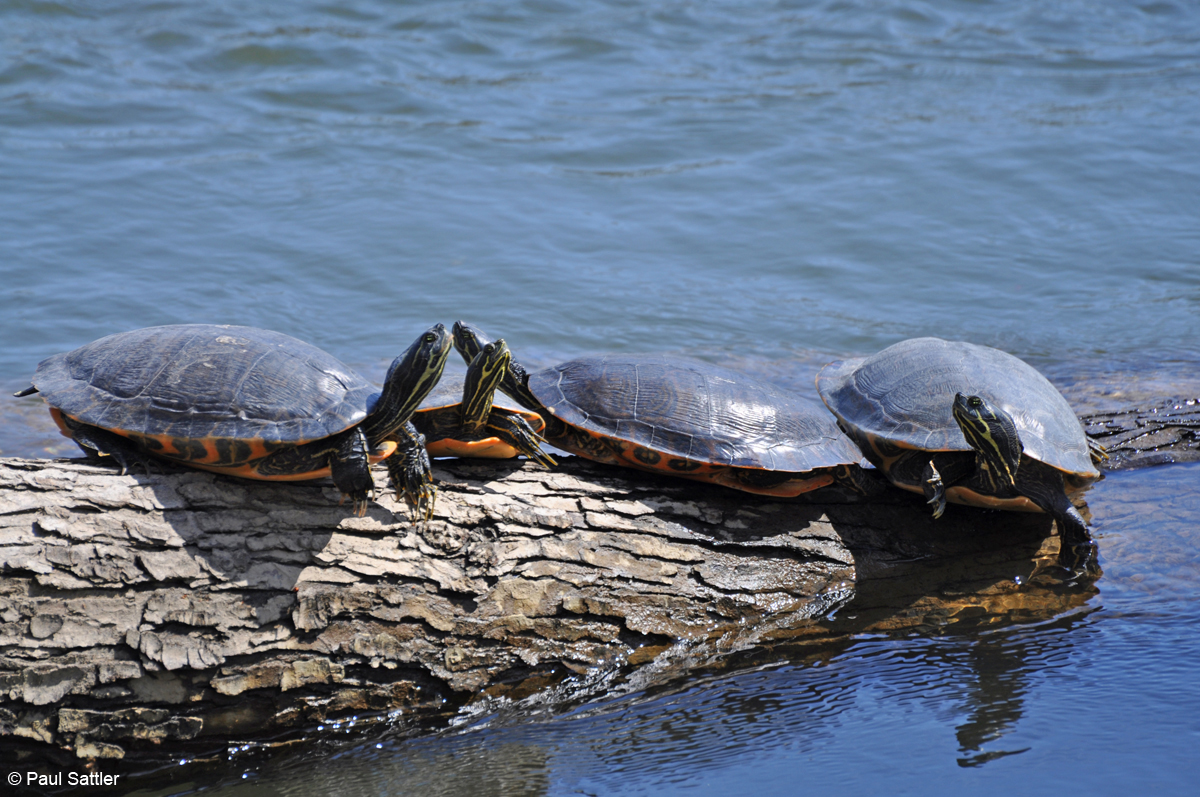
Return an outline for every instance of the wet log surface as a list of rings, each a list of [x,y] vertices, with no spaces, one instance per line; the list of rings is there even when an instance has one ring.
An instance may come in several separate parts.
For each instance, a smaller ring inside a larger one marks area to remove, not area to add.
[[[171,749],[221,750],[229,739],[264,739],[351,715],[437,716],[482,697],[517,697],[614,673],[641,687],[687,674],[745,652],[831,637],[825,618],[857,593],[854,623],[841,623],[836,634],[937,626],[985,613],[992,603],[1046,617],[1084,603],[1090,588],[1029,587],[1058,550],[1050,518],[953,507],[935,524],[920,498],[896,491],[868,503],[833,489],[785,502],[566,458],[553,472],[525,462],[443,461],[434,466],[440,489],[435,519],[424,528],[412,527],[401,507],[383,493],[365,518],[352,517],[331,484],[245,482],[191,470],[123,476],[80,460],[0,460],[0,744],[75,759],[133,759]],[[1196,405],[1169,401],[1156,411],[1085,418],[1090,430],[1113,430],[1114,464],[1161,462],[1164,449],[1180,459],[1196,457]],[[1174,442],[1147,458],[1146,441],[1174,427]],[[947,563],[931,577],[928,562]]]
[[[1106,465],[1107,469],[1114,470],[1172,463],[1200,461],[1200,399],[1170,399],[1121,410],[1086,415],[1082,419],[1088,434],[1110,450],[1111,459]]]

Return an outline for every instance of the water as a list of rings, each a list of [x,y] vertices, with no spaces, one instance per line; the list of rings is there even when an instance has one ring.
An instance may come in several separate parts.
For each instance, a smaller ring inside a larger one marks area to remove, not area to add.
[[[519,359],[544,365],[590,351],[676,351],[750,371],[812,394],[812,374],[828,359],[870,353],[906,337],[931,334],[1003,347],[1043,369],[1079,409],[1119,406],[1149,397],[1200,394],[1200,101],[1200,13],[1186,3],[1064,2],[591,2],[93,3],[0,0],[0,389],[22,389],[39,360],[115,331],[170,322],[238,323],[275,329],[313,342],[373,377],[430,323],[465,318],[508,340]],[[1127,674],[1108,672],[1106,706],[1154,693],[1136,677],[1178,677],[1168,625],[1195,622],[1185,594],[1160,591],[1186,580],[1187,549],[1122,550],[1125,531],[1103,542],[1106,572],[1089,613],[1045,632],[1088,661],[1121,638],[1145,658]],[[907,722],[944,753],[955,719],[933,697],[876,726],[873,713],[890,704],[866,691],[837,718],[811,721],[795,744],[786,755],[775,748],[728,749],[721,783],[791,783],[782,757],[879,763],[855,769],[863,791],[894,782]],[[1131,771],[1125,756],[1084,756],[1070,715],[1098,698],[1080,685],[1062,715],[1033,720],[1057,671],[1039,658],[1020,733],[1038,734],[1032,750],[964,770],[1021,772],[1045,783],[1085,759],[1101,774]],[[36,399],[0,401],[0,453],[33,456],[73,453]],[[1147,745],[1136,747],[1147,774],[1176,771],[1179,723],[1196,711],[1195,693],[1164,706]],[[821,677],[902,684],[907,674],[884,654],[861,652]],[[1142,523],[1123,487],[1134,475],[1104,482],[1097,528]],[[613,768],[553,781],[606,792],[642,789],[636,771]],[[1155,588],[1128,588],[1120,617],[1104,613],[1120,572],[1110,560],[1119,548]],[[728,679],[743,689],[783,689],[817,671],[802,664]],[[618,719],[571,724],[568,738],[585,747],[622,730]],[[1200,516],[1193,470],[1177,469],[1178,511],[1193,524]],[[911,657],[957,657],[941,640],[921,636],[889,643]],[[497,749],[538,734],[519,723],[485,735]],[[459,749],[439,736],[427,742],[431,761]],[[705,734],[728,720],[700,712]],[[678,788],[703,789],[703,783],[678,773]]]

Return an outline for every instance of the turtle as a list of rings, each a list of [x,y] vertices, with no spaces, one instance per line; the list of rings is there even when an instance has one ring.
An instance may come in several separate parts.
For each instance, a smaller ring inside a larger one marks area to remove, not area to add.
[[[869,461],[897,487],[923,494],[938,519],[949,501],[973,506],[1048,513],[1057,521],[1063,538],[1061,563],[1073,572],[1095,569],[1095,546],[1085,521],[1069,498],[1101,477],[1096,465],[1106,456],[1104,449],[1090,440],[1062,394],[1035,368],[1007,352],[974,343],[928,337],[904,340],[869,357],[832,362],[819,371],[816,381],[819,395]]]
[[[436,495],[422,437],[408,419],[440,378],[451,349],[451,336],[441,323],[424,332],[390,366],[382,392],[331,355],[307,343],[279,332],[242,326],[189,324],[150,327],[109,335],[70,352],[55,355],[39,363],[30,387],[14,395],[42,394],[59,429],[93,459],[107,454],[123,474],[136,465],[149,470],[156,458],[219,473],[260,480],[304,480],[330,476],[357,516],[364,516],[374,487],[368,463],[386,459],[394,488],[404,496],[415,518],[430,517]]]
[[[430,457],[473,457],[503,459],[522,454],[548,467],[556,464],[553,458],[542,450],[540,433],[546,425],[540,415],[495,402],[495,389],[508,368],[511,354],[504,340],[497,340],[486,345],[471,361],[463,379],[443,379],[425,399],[412,417],[412,423],[425,438],[427,451]]]
[[[676,356],[661,354],[609,354],[583,357],[531,374],[512,359],[499,388],[545,420],[544,439],[555,447],[591,460],[710,482],[754,494],[790,498],[837,482],[861,492],[870,492],[874,485],[861,468],[862,455],[820,404],[771,384],[729,369]],[[478,328],[459,320],[453,327],[455,346],[466,361],[472,359],[490,339]]]

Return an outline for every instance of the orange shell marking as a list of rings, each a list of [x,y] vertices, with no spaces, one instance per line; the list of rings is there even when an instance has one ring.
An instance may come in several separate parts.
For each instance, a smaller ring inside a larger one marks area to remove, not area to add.
[[[427,450],[430,457],[455,457],[501,459],[515,458],[520,454],[516,449],[495,437],[469,442],[451,439],[443,439],[432,442],[427,445]]]
[[[252,479],[271,481],[299,481],[317,479],[331,476],[331,468],[325,467],[300,473],[277,475],[260,475],[257,471],[260,461],[278,449],[269,449],[263,441],[251,439],[239,440],[237,444],[246,446],[242,453],[249,451],[245,461],[234,465],[221,465],[217,439],[207,438],[180,440],[167,435],[137,435],[117,429],[111,431],[133,441],[150,453],[178,463],[212,472]],[[389,457],[399,447],[395,441],[384,441],[369,456],[370,463],[374,464]],[[68,438],[74,438],[59,409],[51,407],[50,413],[61,433]],[[181,451],[176,442],[186,443],[189,451]],[[201,457],[194,457],[198,446],[206,453]],[[153,441],[153,445],[146,445],[145,441]]]

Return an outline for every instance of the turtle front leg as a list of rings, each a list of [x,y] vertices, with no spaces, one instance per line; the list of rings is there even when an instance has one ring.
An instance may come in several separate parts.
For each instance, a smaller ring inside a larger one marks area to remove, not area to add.
[[[369,448],[366,437],[360,427],[356,426],[339,435],[335,441],[335,448],[329,457],[330,471],[332,479],[344,498],[351,498],[354,515],[361,518],[365,515],[374,492],[374,482],[370,472]]]
[[[386,460],[392,487],[398,500],[403,497],[410,511],[410,516],[414,523],[431,520],[436,499],[436,488],[432,478],[430,461],[425,445],[425,438],[411,422],[407,422],[393,435],[398,444],[398,450]]]
[[[488,418],[487,429],[490,433],[522,454],[548,468],[558,465],[552,456],[541,449],[541,443],[545,442],[521,415],[514,413],[507,413],[494,410]]]
[[[923,491],[929,505],[933,506],[933,516],[936,520],[943,515],[946,507],[946,489],[967,477],[975,468],[974,455],[966,455],[956,452],[942,454],[936,454],[929,459],[922,473],[921,480]]]
[[[1062,473],[1056,469],[1034,460],[1023,463],[1017,478],[1017,490],[1054,518],[1058,525],[1060,538],[1059,566],[1068,571],[1070,577],[1082,575],[1099,575],[1098,546],[1092,536],[1085,520],[1067,496]]]
[[[923,491],[929,505],[933,506],[933,516],[936,520],[941,517],[946,508],[945,487],[942,477],[931,457],[922,474],[922,481]]]

